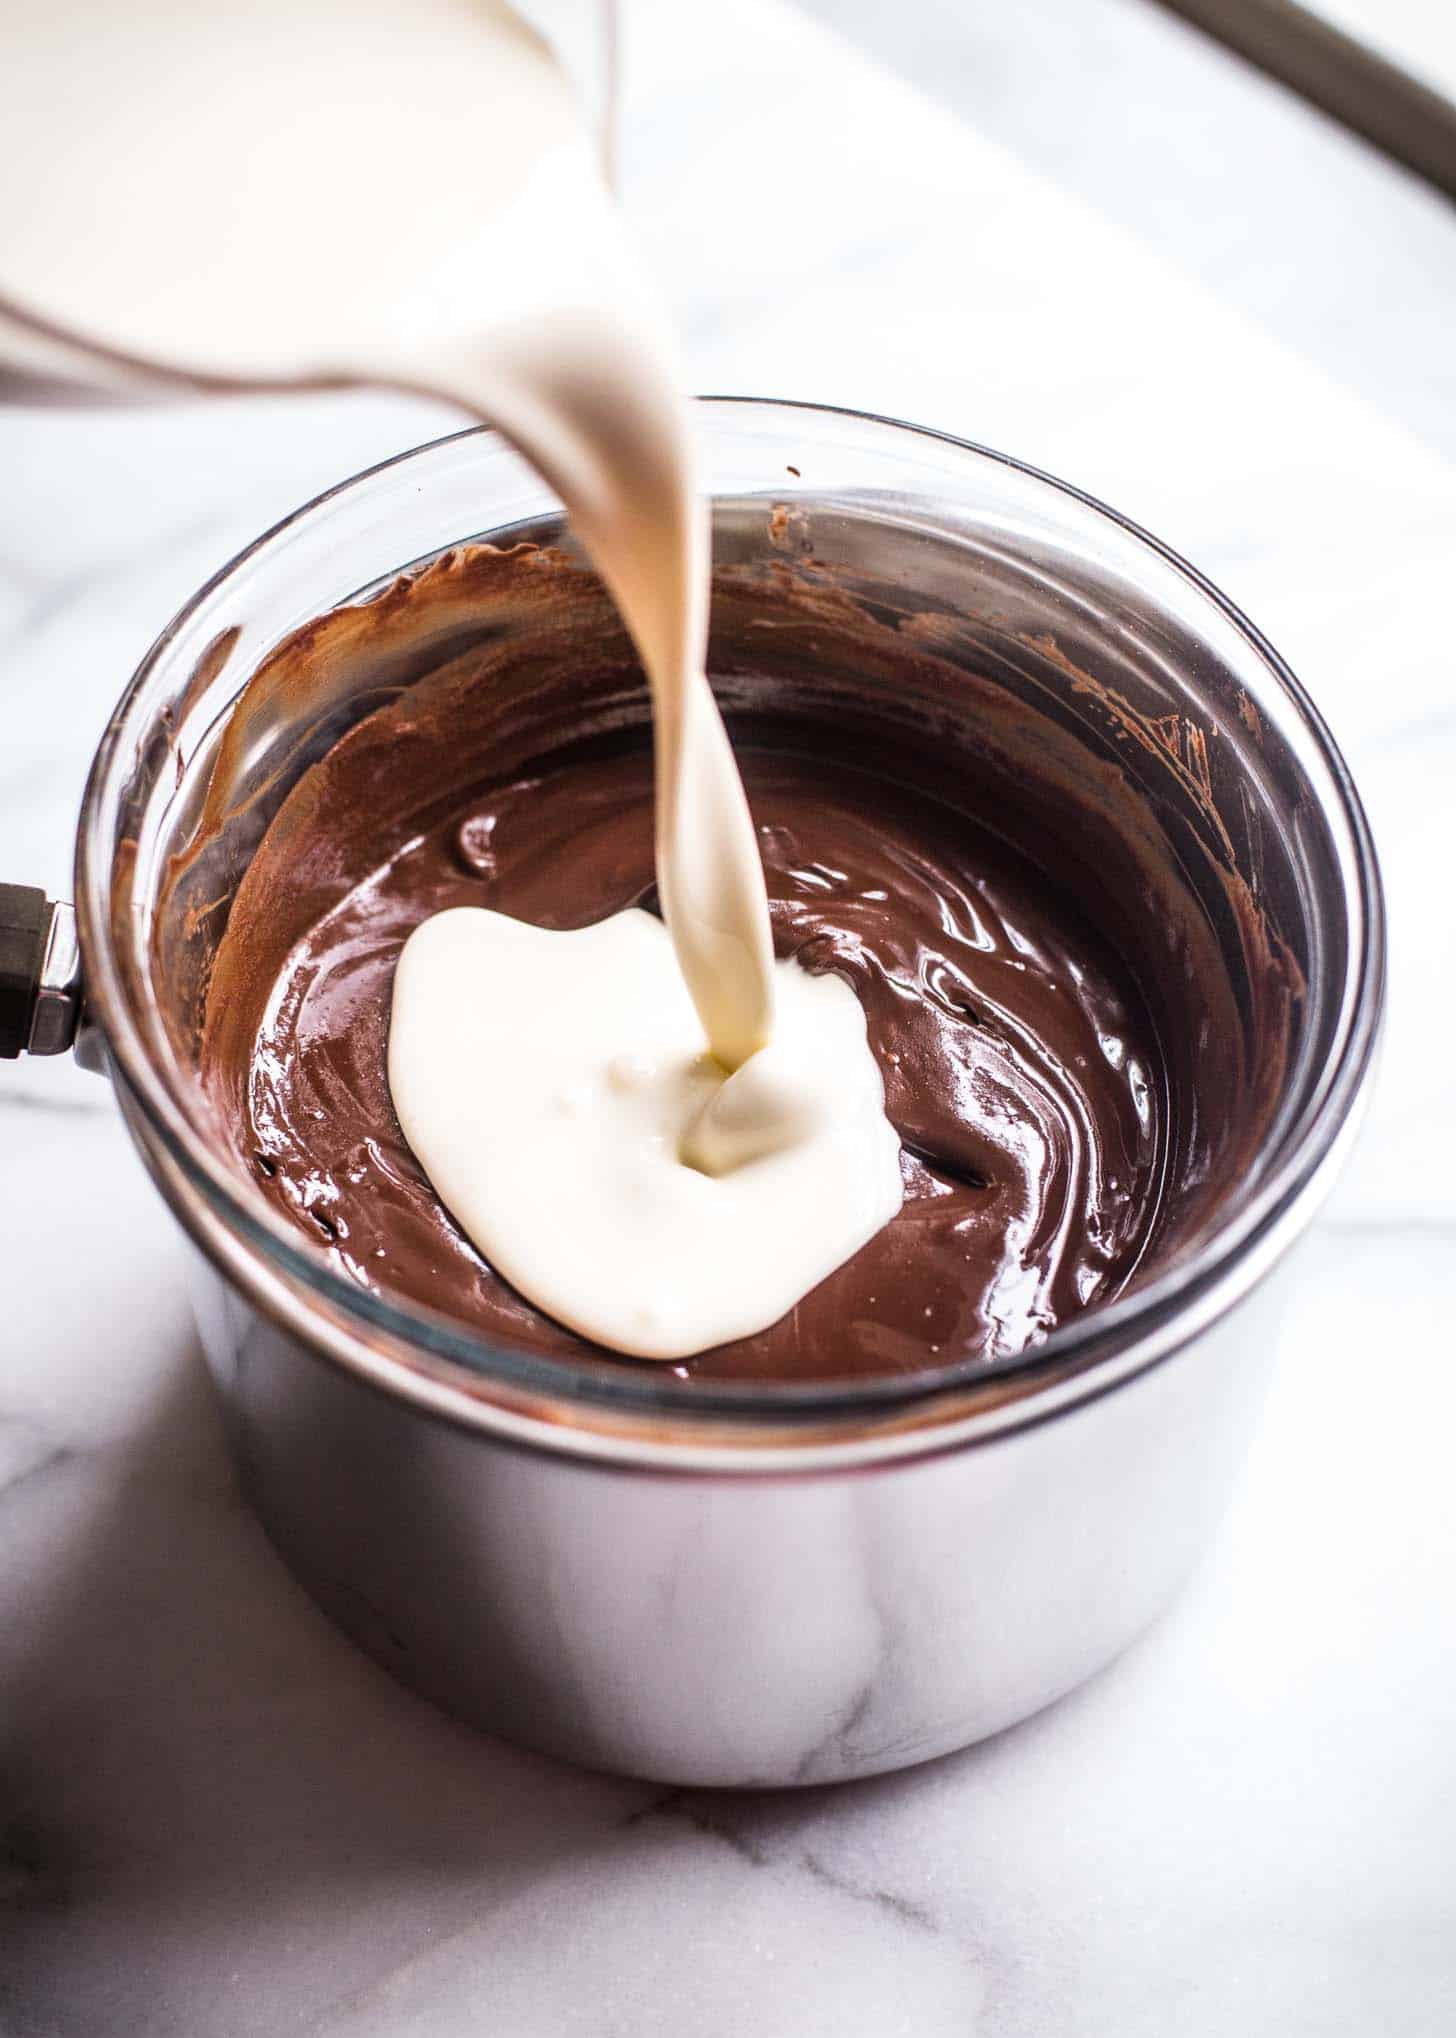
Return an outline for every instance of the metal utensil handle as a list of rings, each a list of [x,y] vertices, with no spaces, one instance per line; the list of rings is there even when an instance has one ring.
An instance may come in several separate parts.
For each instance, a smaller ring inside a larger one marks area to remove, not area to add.
[[[54,1055],[68,1051],[76,1043],[82,1012],[81,970],[74,912],[68,903],[49,900],[39,888],[0,884],[0,1058],[15,1059],[21,1054]]]

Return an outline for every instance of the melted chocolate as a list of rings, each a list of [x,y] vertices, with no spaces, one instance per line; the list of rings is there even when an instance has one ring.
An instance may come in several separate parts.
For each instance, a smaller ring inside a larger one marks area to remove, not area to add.
[[[960,1355],[1008,1356],[1037,1340],[1067,1314],[1118,1291],[1139,1261],[1154,1213],[1163,1146],[1156,1053],[1146,1018],[1114,955],[1046,883],[955,812],[858,771],[755,752],[742,757],[767,873],[777,951],[848,979],[861,999],[903,1153],[906,1204],[897,1219],[770,1330],[690,1360],[680,1372],[737,1378],[839,1376],[912,1370]],[[277,982],[254,1046],[247,1092],[248,1140],[262,1184],[360,1283],[441,1309],[488,1336],[544,1352],[582,1352],[582,1341],[541,1315],[489,1268],[436,1200],[397,1128],[385,1077],[393,965],[411,928],[445,906],[488,905],[544,927],[576,927],[653,896],[650,762],[636,748],[511,781],[396,851],[305,934]]]
[[[771,1329],[677,1367],[686,1377],[803,1380],[889,1375],[1011,1356],[1184,1249],[1251,1169],[1281,1089],[1300,974],[1244,881],[1211,784],[1164,729],[1040,641],[1015,640],[1017,666],[994,681],[963,658],[981,625],[866,608],[826,576],[769,565],[715,576],[715,668],[760,834],[778,951],[848,979],[860,997],[903,1152],[906,1204],[890,1225]],[[293,634],[254,677],[224,736],[191,837],[169,870],[153,953],[177,1056],[198,1066],[206,1125],[265,1197],[345,1275],[366,1288],[428,1307],[494,1342],[607,1367],[627,1364],[555,1325],[498,1278],[443,1211],[404,1143],[387,1094],[386,1045],[394,960],[419,919],[450,905],[484,904],[551,928],[582,925],[635,902],[653,906],[649,724],[639,668],[596,579],[560,553],[526,545],[455,551]]]

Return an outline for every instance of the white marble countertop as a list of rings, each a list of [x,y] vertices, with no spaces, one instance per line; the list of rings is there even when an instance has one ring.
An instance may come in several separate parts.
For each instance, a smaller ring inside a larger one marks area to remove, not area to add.
[[[1446,886],[1456,765],[1456,681],[1446,615],[1456,537],[1456,469],[1069,197],[773,0],[709,12],[641,0],[661,40],[634,39],[630,197],[679,310],[698,386],[811,397],[903,415],[1008,448],[1107,497],[1188,553],[1255,616],[1309,684],[1355,767],[1383,854],[1393,919],[1392,1003],[1382,1084],[1365,1140],[1307,1252],[1263,1424],[1226,1528],[1179,1607],[1111,1672],[1021,1729],[917,1772],[833,1791],[765,1796],[686,1794],[576,1773],[477,1737],[397,1689],[312,1610],[239,1502],[186,1311],[172,1232],[100,1083],[60,1063],[0,1069],[0,1951],[3,2038],[629,2033],[1038,2034],[1432,2034],[1456,2020],[1456,1626],[1449,1440],[1456,1417],[1456,1081],[1450,1049],[1456,958]],[[66,893],[74,813],[90,748],[132,664],[177,604],[244,540],[316,489],[447,424],[429,405],[362,397],[110,413],[0,412],[0,871]]]

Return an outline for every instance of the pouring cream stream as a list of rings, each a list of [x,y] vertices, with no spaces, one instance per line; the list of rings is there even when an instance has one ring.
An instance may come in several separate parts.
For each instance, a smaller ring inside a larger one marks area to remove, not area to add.
[[[547,43],[502,0],[264,0],[218,11],[173,0],[57,0],[10,26],[0,98],[0,176],[30,200],[0,221],[0,360],[70,367],[81,357],[118,386],[159,376],[255,386],[387,382],[451,397],[507,435],[554,488],[627,623],[649,678],[654,708],[657,878],[671,950],[648,915],[627,913],[579,935],[548,934],[473,908],[436,917],[409,941],[398,972],[390,1040],[390,1088],[408,1139],[442,1199],[480,1249],[546,1311],[621,1350],[668,1359],[765,1327],[884,1224],[900,1204],[899,1153],[853,991],[773,960],[763,873],[741,781],[705,673],[709,530],[671,335],[632,250],[571,86]],[[579,1192],[562,1199],[562,1141]]]

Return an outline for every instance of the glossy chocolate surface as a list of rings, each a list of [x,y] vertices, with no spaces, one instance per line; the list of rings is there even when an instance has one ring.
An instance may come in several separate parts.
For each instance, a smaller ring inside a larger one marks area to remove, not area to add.
[[[760,836],[778,952],[845,976],[860,996],[903,1153],[906,1198],[900,1217],[768,1331],[686,1362],[689,1377],[800,1380],[895,1374],[1015,1355],[1069,1316],[1110,1298],[1195,1231],[1258,1134],[1279,1078],[1291,973],[1214,842],[1201,902],[1127,776],[1002,690],[953,671],[830,592],[727,576],[715,598],[743,644],[772,624],[772,675],[731,648],[716,668]],[[226,1142],[261,1193],[352,1282],[439,1313],[496,1343],[602,1364],[607,1356],[550,1321],[493,1273],[439,1204],[404,1143],[387,1094],[386,1049],[393,962],[418,920],[449,905],[484,904],[545,926],[574,927],[652,897],[650,737],[638,673],[593,580],[556,554],[483,548],[448,558],[290,639],[255,683],[257,700],[348,679],[354,723],[295,779],[251,856],[208,973],[200,1071]],[[203,927],[179,902],[214,895],[209,860],[237,823],[203,815],[194,854],[179,864],[174,925]],[[1158,737],[1135,740],[1181,800],[1190,775]],[[966,688],[965,720],[946,724],[941,702],[949,685]],[[1111,703],[1112,741],[1127,752],[1127,711]],[[1242,982],[1225,965],[1231,939],[1245,951]],[[252,727],[245,713],[229,737],[242,757]],[[1204,825],[1195,782],[1190,830]]]
[[[1151,1023],[1127,971],[1069,895],[956,809],[857,767],[753,746],[739,751],[764,857],[777,952],[847,978],[860,997],[903,1152],[905,1208],[878,1236],[768,1331],[690,1360],[681,1372],[732,1378],[811,1378],[912,1371],[959,1357],[1014,1355],[1070,1313],[1121,1290],[1137,1265],[1153,1228],[1166,1150],[1163,1074]],[[581,1353],[583,1342],[544,1317],[493,1272],[440,1205],[405,1144],[388,1098],[386,1048],[393,966],[407,934],[424,916],[452,905],[487,905],[547,927],[576,927],[653,896],[650,753],[632,733],[483,789],[414,837],[358,843],[364,868],[279,961],[255,1030],[232,1043],[249,1061],[219,1073],[235,1107],[231,1131],[260,1185],[356,1282],[442,1310],[489,1337],[547,1353]],[[344,738],[328,759],[329,802],[365,802],[378,757],[367,724]],[[232,926],[222,960],[249,932]]]
[[[961,817],[864,774],[750,751],[741,759],[764,853],[777,951],[847,978],[860,996],[903,1153],[906,1205],[889,1226],[770,1330],[689,1362],[686,1371],[738,1377],[915,1370],[944,1353],[1009,1355],[1128,1279],[1149,1233],[1162,1150],[1156,1055],[1145,1016],[1115,959],[1052,890]],[[446,1310],[491,1335],[546,1351],[581,1349],[490,1271],[433,1196],[396,1127],[385,1076],[389,997],[398,950],[420,918],[449,906],[488,905],[544,927],[581,926],[652,895],[651,788],[649,760],[640,752],[573,764],[500,787],[394,855],[311,930],[289,959],[256,1040],[248,1087],[248,1141],[267,1191],[313,1230],[355,1279]]]

